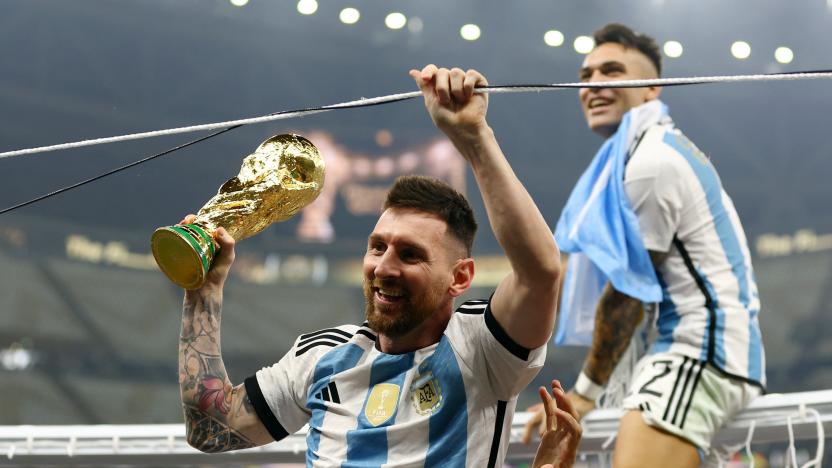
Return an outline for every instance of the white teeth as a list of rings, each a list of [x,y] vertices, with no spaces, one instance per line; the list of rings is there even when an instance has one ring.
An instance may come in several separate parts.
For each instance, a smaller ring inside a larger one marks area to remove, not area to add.
[[[403,295],[401,292],[384,290],[379,288],[378,292],[386,296],[397,297],[399,297]]]
[[[610,102],[604,99],[594,99],[589,102],[589,108],[592,109],[596,107],[605,105],[609,103]]]

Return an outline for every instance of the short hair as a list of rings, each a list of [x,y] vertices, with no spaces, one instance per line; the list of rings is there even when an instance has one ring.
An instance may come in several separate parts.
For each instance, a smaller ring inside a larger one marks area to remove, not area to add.
[[[451,235],[462,242],[466,250],[466,254],[470,257],[477,228],[477,224],[472,208],[464,196],[445,182],[431,177],[410,175],[398,177],[389,191],[383,206],[385,210],[389,208],[407,208],[422,211],[436,215],[446,222],[448,231]]]
[[[658,76],[661,76],[662,65],[661,64],[661,56],[658,45],[653,37],[641,33],[637,33],[627,26],[619,23],[611,23],[602,27],[593,34],[593,38],[596,46],[606,43],[614,43],[619,44],[626,48],[636,49],[648,58],[656,68]]]

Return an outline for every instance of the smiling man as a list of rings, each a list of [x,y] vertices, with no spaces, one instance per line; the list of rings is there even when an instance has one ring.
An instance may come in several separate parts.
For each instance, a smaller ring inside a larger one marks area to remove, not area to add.
[[[530,382],[544,362],[546,345],[554,325],[560,267],[559,253],[545,220],[510,167],[486,121],[487,96],[473,93],[475,85],[485,85],[485,78],[474,70],[446,69],[431,65],[410,73],[422,91],[431,119],[444,131],[470,165],[485,203],[490,224],[513,269],[488,299],[468,301],[455,308],[454,301],[469,289],[475,272],[471,251],[476,229],[473,213],[466,199],[442,181],[414,175],[398,179],[389,192],[382,213],[368,239],[363,265],[363,287],[366,298],[366,322],[361,325],[344,325],[301,335],[279,362],[234,386],[229,380],[220,354],[219,335],[223,285],[234,257],[234,240],[221,228],[215,238],[222,248],[203,288],[185,293],[180,351],[180,382],[189,444],[205,452],[216,452],[251,447],[279,440],[308,424],[307,466],[416,466],[491,467],[503,465],[517,394]]]
[[[597,299],[592,345],[578,380],[568,396],[581,417],[592,409],[644,316],[643,303],[656,304],[654,320],[649,328],[653,339],[647,355],[639,361],[623,405],[627,411],[621,421],[614,451],[614,467],[669,467],[695,467],[708,452],[713,435],[762,391],[765,380],[765,362],[758,321],[760,304],[745,235],[736,212],[710,160],[675,127],[659,97],[660,87],[606,88],[581,88],[580,102],[589,128],[607,139],[571,195],[555,233],[562,250],[571,252],[562,306],[573,291],[570,276],[584,270],[594,281],[595,270],[606,287]],[[661,57],[655,40],[620,24],[609,24],[594,34],[596,46],[586,57],[579,71],[582,81],[589,83],[657,78],[661,72]],[[526,436],[542,419],[541,412],[528,423]],[[610,218],[621,222],[616,228]]]

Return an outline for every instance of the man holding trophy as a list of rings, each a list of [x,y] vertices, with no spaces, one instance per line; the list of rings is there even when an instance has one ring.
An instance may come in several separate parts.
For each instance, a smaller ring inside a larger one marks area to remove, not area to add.
[[[205,452],[219,452],[268,444],[308,425],[307,466],[501,466],[507,450],[509,431],[518,393],[532,380],[544,362],[546,346],[554,325],[560,255],[545,220],[511,168],[486,121],[487,96],[473,91],[487,82],[476,70],[444,69],[431,65],[409,72],[422,91],[429,114],[471,166],[484,202],[491,226],[513,269],[499,284],[490,299],[467,301],[454,310],[454,300],[469,289],[476,269],[470,253],[477,225],[467,199],[441,181],[419,176],[400,177],[391,189],[378,221],[368,239],[362,268],[367,320],[362,326],[346,325],[301,335],[282,359],[236,386],[229,380],[220,353],[220,319],[224,284],[234,257],[235,236],[228,234],[233,227],[219,222],[207,227],[209,206],[154,239],[154,255],[176,250],[178,244],[194,244],[201,228],[218,245],[195,246],[195,252],[209,252],[217,246],[213,266],[201,273],[202,257],[197,254],[168,254],[196,258],[195,273],[182,272],[176,259],[161,267],[171,278],[179,273],[186,288],[179,352],[179,376],[189,444]],[[299,157],[294,169],[284,170],[283,179],[291,187],[314,183],[302,189],[316,194],[323,180],[314,161]],[[243,173],[222,187],[219,194],[242,191],[241,199],[215,201],[214,206],[226,213],[252,201],[246,180],[266,180],[265,176],[244,177]],[[285,192],[273,197],[273,206],[251,211],[255,217],[301,209],[297,204],[284,210]],[[562,389],[556,388],[553,395],[562,402]],[[277,142],[291,148],[303,144]],[[237,231],[249,236],[257,230]],[[304,204],[313,199],[298,195]]]

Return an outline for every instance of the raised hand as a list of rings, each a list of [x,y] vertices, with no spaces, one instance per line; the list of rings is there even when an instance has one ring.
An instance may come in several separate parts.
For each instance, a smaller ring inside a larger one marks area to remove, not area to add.
[[[235,257],[235,240],[224,228],[219,227],[213,235],[215,240],[220,248],[212,263],[211,267],[207,275],[206,280],[201,289],[204,290],[217,290],[221,291],[228,276],[230,269]],[[193,223],[196,219],[196,215],[190,213],[182,219],[179,224],[188,224]]]
[[[539,393],[542,400],[543,412],[545,419],[544,428],[537,453],[533,463],[533,468],[569,468],[573,466],[577,453],[577,449],[582,436],[582,427],[578,421],[578,415],[563,390],[558,380],[552,380],[552,395],[543,387],[539,387]]]
[[[531,440],[533,434],[537,431],[541,438],[546,430],[545,412],[543,403],[539,403],[529,407],[526,411],[533,414],[525,424],[524,432],[521,440],[524,444],[528,444]],[[572,391],[565,393],[565,397],[569,403],[571,408],[575,410],[575,418],[579,421],[596,406],[594,401],[585,398]]]
[[[424,67],[421,71],[411,70],[410,75],[416,82],[423,94],[426,106],[433,121],[439,129],[446,133],[455,143],[467,143],[475,140],[481,130],[488,128],[485,119],[488,103],[487,94],[474,93],[475,87],[487,85],[487,81],[483,75],[477,71],[472,69],[465,71],[459,68],[440,68],[432,64]]]

